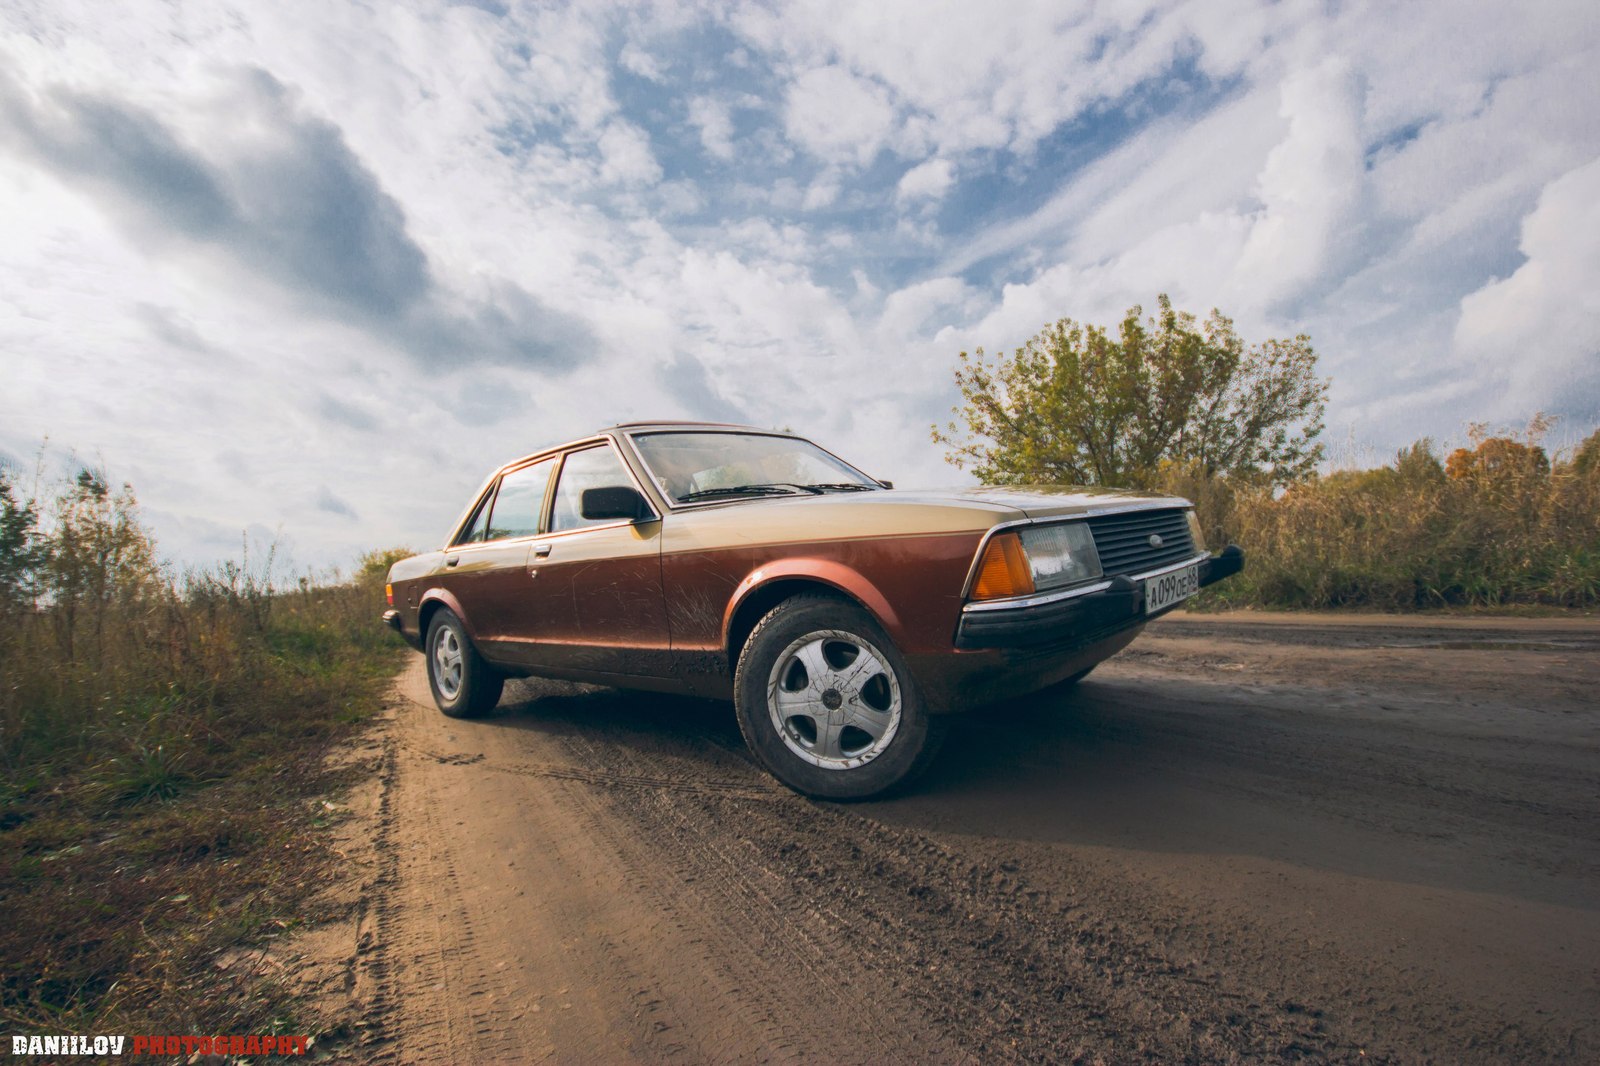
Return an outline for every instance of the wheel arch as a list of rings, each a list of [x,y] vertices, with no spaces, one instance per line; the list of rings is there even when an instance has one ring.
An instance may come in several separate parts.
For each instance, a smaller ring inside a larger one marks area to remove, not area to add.
[[[436,587],[428,590],[422,595],[418,610],[418,623],[419,641],[425,643],[431,618],[441,609],[449,609],[461,622],[469,637],[476,640],[477,636],[470,620],[463,611],[458,601],[448,590]]]
[[[830,594],[864,609],[896,642],[900,639],[898,614],[878,590],[858,572],[828,560],[793,560],[784,563],[765,566],[755,571],[742,582],[730,599],[723,626],[724,643],[730,676],[736,671],[740,655],[747,640],[763,617],[780,603],[797,595],[808,593]]]

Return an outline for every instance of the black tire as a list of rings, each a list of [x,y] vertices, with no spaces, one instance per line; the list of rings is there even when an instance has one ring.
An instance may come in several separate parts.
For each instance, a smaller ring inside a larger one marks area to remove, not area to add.
[[[742,648],[735,676],[735,708],[743,738],[761,763],[780,781],[802,794],[833,800],[861,800],[910,782],[934,759],[944,732],[943,721],[928,713],[904,659],[874,618],[853,603],[826,595],[804,594],[782,602],[763,618]]]
[[[470,718],[482,716],[495,707],[501,695],[505,677],[481,658],[472,644],[459,618],[448,609],[439,609],[430,620],[424,648],[430,687],[435,703],[444,715],[454,718]]]

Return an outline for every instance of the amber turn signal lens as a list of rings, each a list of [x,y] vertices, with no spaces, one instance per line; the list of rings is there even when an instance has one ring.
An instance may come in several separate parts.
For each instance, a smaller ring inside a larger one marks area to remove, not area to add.
[[[392,584],[386,583],[385,590],[387,606],[393,607],[394,602],[393,588]]]
[[[991,538],[983,554],[971,597],[980,600],[1028,594],[1035,590],[1030,567],[1018,536],[1013,533],[1003,533]]]

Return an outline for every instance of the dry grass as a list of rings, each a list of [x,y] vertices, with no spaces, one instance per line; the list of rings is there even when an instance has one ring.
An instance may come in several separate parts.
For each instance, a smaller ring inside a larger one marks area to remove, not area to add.
[[[1543,426],[1536,421],[1522,440],[1476,433],[1474,448],[1460,449],[1442,462],[1426,439],[1399,454],[1393,463],[1375,469],[1332,473],[1276,492],[1261,487],[1199,482],[1168,470],[1167,487],[1195,499],[1211,543],[1239,542],[1250,554],[1246,572],[1206,594],[1206,605],[1299,608],[1353,607],[1394,610],[1525,605],[1589,608],[1600,606],[1600,462],[1600,433],[1576,453],[1551,462],[1537,443]]]
[[[329,857],[317,833],[322,795],[333,783],[321,765],[324,750],[373,713],[400,650],[377,622],[386,561],[376,557],[352,580],[274,585],[271,558],[177,576],[159,566],[130,491],[113,493],[97,475],[85,474],[45,502],[18,501],[6,486],[0,556],[0,910],[0,1022],[12,1031],[295,1032],[292,1003],[268,980],[216,967],[232,947],[266,942],[302,921],[311,886]]]

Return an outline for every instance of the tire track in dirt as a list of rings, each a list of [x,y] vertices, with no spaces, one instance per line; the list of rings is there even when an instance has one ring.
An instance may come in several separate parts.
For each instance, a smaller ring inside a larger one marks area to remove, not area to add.
[[[1286,1053],[1360,1054],[1355,1046],[1341,1047],[1324,1032],[1320,1012],[1293,1002],[1286,1008],[1254,1002],[1246,993],[1217,989],[1220,973],[1202,973],[1099,921],[1064,923],[1052,916],[1049,894],[1033,890],[1011,869],[962,859],[925,837],[890,828],[858,813],[786,795],[774,807],[734,812],[708,794],[695,806],[617,803],[611,813],[641,825],[640,838],[670,839],[679,845],[670,857],[685,878],[715,883],[722,892],[723,913],[741,925],[753,915],[782,941],[790,957],[831,987],[870,988],[916,1004],[934,1023],[925,1029],[956,1033],[955,1046],[941,1049],[939,1057],[1002,1061],[1170,1060],[1270,1059]],[[625,776],[641,758],[635,751],[577,735],[563,741],[576,760],[619,767]],[[926,1041],[908,1048],[883,1046],[889,1061],[933,1061]],[[1166,1037],[1156,1044],[1126,1038],[1153,1028]],[[1059,1017],[1072,1017],[1079,1029],[1064,1043]],[[718,828],[738,823],[737,838]]]
[[[466,1053],[478,1061],[504,1060],[518,1052],[480,1004],[509,991],[505,983],[473,963],[480,950],[471,910],[466,906],[452,851],[417,846],[419,840],[437,839],[442,831],[432,805],[407,806],[405,817],[417,823],[396,834],[396,796],[407,786],[399,755],[412,747],[389,738],[386,742],[385,792],[380,802],[376,848],[381,862],[358,938],[358,951],[369,953],[362,966],[366,979],[355,993],[366,1007],[366,1031],[361,1042],[374,1062],[440,1062]]]
[[[795,1062],[815,1054],[819,1037],[831,1040],[823,1053],[835,1062],[952,1061],[955,1057],[936,1037],[937,1030],[916,1012],[885,1007],[875,994],[880,985],[859,964],[840,917],[818,902],[796,893],[793,885],[743,840],[726,830],[750,818],[752,809],[716,793],[688,789],[680,794],[712,804],[720,817],[714,823],[704,820],[705,808],[681,803],[675,789],[639,802],[616,795],[595,797],[608,803],[600,827],[621,850],[634,852],[634,867],[670,867],[669,882],[694,899],[694,911],[717,918],[698,924],[707,964],[725,970],[741,1018],[759,1017],[762,1025],[781,1035],[777,1048],[797,1055]],[[573,735],[562,742],[575,760],[617,766],[623,780],[637,776],[639,755],[591,738]],[[750,765],[751,785],[767,803],[795,809],[795,797],[761,786],[762,775]],[[685,903],[656,896],[656,906],[681,913]],[[651,876],[635,882],[640,890],[654,894],[661,880]],[[636,843],[671,841],[670,849],[649,843],[641,854]],[[618,833],[618,826],[631,824],[634,832]],[[622,808],[630,812],[626,822],[617,817]]]
[[[398,743],[392,735],[382,737],[377,808],[371,824],[371,852],[376,862],[376,873],[364,887],[356,921],[354,953],[346,973],[346,990],[352,1002],[361,1006],[355,1021],[355,1044],[375,1061],[389,1061],[385,1046],[392,1037],[393,1018],[399,998],[389,950],[394,934],[394,895],[399,884],[399,857],[394,842],[395,819],[394,798],[398,772]]]
[[[498,1025],[486,1005],[503,998],[511,991],[501,972],[483,966],[473,912],[462,884],[453,847],[418,849],[418,866],[407,880],[420,891],[408,901],[418,919],[412,935],[395,945],[404,952],[415,972],[406,975],[407,984],[429,986],[439,993],[424,1000],[424,1009],[406,1020],[410,1038],[402,1061],[429,1063],[459,1055],[464,1048],[474,1061],[501,1061],[519,1051],[512,1033]],[[423,805],[421,829],[424,839],[441,840],[445,831],[434,804]]]
[[[402,857],[387,955],[402,993],[380,1029],[395,1038],[388,1061],[519,1061],[554,1056],[564,1061],[815,1061],[864,1062],[927,1060],[927,1027],[900,1017],[879,1020],[869,995],[853,1001],[839,990],[853,975],[829,961],[844,945],[814,943],[779,921],[767,893],[705,849],[713,845],[694,832],[642,837],[633,824],[616,818],[613,804],[672,807],[708,796],[737,810],[765,806],[787,795],[737,757],[724,758],[734,772],[700,778],[639,763],[595,763],[581,736],[549,745],[523,731],[481,735],[413,703],[401,709],[399,804],[413,819],[397,842]],[[540,988],[558,984],[563,1003],[535,1002],[520,1014],[494,1006],[517,994],[507,979],[531,974]],[[502,881],[479,830],[496,819],[495,834],[524,844]],[[586,882],[584,890],[544,896],[525,931],[517,910],[562,875]],[[489,804],[501,782],[514,782],[515,803]],[[476,813],[453,830],[440,809]],[[492,955],[509,951],[517,964],[491,972]],[[544,858],[535,877],[524,872],[524,857],[536,852]],[[485,751],[451,749],[462,740],[485,741]],[[507,943],[520,931],[528,935],[531,952]],[[528,761],[527,740],[546,758]]]

